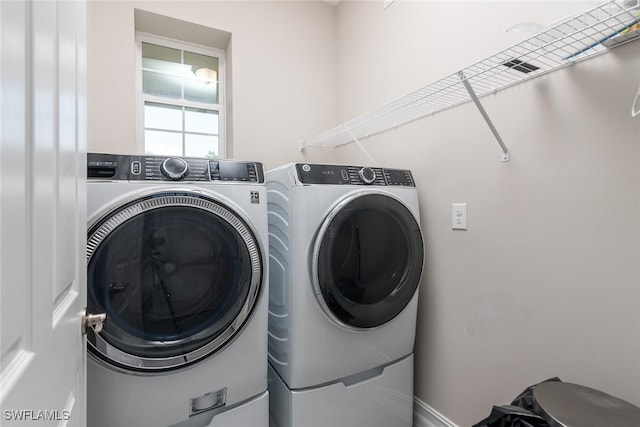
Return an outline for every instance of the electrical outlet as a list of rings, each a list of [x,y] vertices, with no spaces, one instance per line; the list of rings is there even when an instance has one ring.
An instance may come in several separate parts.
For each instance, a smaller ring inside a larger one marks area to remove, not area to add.
[[[467,230],[467,203],[452,203],[452,229],[457,230]]]

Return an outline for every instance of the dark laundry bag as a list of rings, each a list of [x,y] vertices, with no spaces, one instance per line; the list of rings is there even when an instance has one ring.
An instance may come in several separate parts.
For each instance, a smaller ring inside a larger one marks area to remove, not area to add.
[[[489,417],[472,426],[473,427],[550,427],[546,420],[530,411],[516,406],[508,405],[503,405],[501,406],[494,406]]]
[[[537,384],[528,387],[513,400],[510,405],[494,406],[489,416],[481,421],[471,427],[551,427],[546,420],[534,412],[533,390]],[[542,382],[553,381],[560,381],[558,377],[554,377]]]

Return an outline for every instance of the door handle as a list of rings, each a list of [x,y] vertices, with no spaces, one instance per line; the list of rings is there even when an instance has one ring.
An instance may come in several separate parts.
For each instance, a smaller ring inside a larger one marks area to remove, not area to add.
[[[96,333],[100,333],[103,327],[107,317],[106,313],[92,314],[87,314],[86,307],[83,311],[81,322],[81,329],[82,335],[86,335],[89,327],[93,328]]]

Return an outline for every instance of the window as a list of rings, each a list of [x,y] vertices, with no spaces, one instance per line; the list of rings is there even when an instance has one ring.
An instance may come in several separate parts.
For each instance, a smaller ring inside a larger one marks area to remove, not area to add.
[[[224,111],[222,98],[223,86],[224,55],[222,51],[167,39],[138,34],[139,103],[139,122],[140,136],[145,154],[214,158],[223,157],[224,139],[222,129]]]

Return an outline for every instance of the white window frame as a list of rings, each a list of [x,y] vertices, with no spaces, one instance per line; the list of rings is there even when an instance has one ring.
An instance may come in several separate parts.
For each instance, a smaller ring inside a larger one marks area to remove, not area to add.
[[[136,120],[137,130],[137,145],[140,153],[145,153],[145,133],[144,106],[146,102],[150,102],[192,108],[197,108],[218,111],[218,158],[222,159],[226,158],[226,138],[225,125],[226,121],[225,106],[225,54],[223,50],[146,33],[136,32],[136,75],[137,101],[137,116]],[[165,98],[143,93],[142,72],[142,42],[144,42],[218,58],[218,104],[201,103],[179,99]]]

